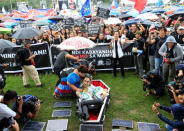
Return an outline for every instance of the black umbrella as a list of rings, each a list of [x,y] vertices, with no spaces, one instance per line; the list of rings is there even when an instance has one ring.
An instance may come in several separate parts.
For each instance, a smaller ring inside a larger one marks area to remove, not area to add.
[[[141,25],[149,26],[153,25],[157,28],[161,27],[161,24],[154,22],[153,22],[149,20],[146,20],[141,22],[143,24]]]
[[[0,49],[9,48],[18,47],[18,46],[10,41],[2,39],[0,39]]]
[[[64,16],[53,16],[48,19],[51,20],[59,21],[64,19]]]
[[[171,18],[173,20],[177,20],[179,16],[183,18],[181,19],[184,20],[184,12],[178,12],[180,13],[176,13],[170,16],[169,18]]]
[[[118,18],[123,19],[127,19],[133,16],[126,14],[124,14],[122,15]]]
[[[25,27],[27,28],[22,28],[17,31],[12,37],[18,39],[28,39],[32,38],[36,36],[39,36],[40,35],[40,31],[32,27]]]

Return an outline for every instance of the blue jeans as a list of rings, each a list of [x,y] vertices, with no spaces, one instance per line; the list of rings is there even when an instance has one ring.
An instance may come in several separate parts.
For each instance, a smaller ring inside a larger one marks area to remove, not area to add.
[[[158,71],[160,75],[163,76],[162,70],[163,64],[163,60],[164,59],[155,57],[155,68],[157,71],[157,73]]]
[[[166,127],[168,131],[173,131],[173,129],[176,129],[171,126],[167,124],[166,123]]]

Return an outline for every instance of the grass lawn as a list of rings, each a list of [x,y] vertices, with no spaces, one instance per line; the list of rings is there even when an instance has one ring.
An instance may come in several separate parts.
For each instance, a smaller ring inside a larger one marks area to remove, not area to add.
[[[112,120],[116,118],[127,120],[134,120],[134,130],[136,131],[137,127],[136,122],[142,122],[159,123],[163,131],[165,130],[165,123],[158,119],[156,115],[152,112],[152,104],[156,101],[163,105],[170,106],[169,99],[168,95],[165,96],[158,99],[153,96],[144,97],[146,93],[142,90],[142,83],[139,78],[136,77],[133,72],[126,72],[126,78],[122,79],[119,73],[117,78],[113,78],[111,73],[100,73],[98,72],[94,79],[100,79],[104,81],[111,89],[110,96],[111,94],[111,100],[107,110],[106,117],[104,124],[104,131],[112,131]],[[5,88],[5,91],[9,89],[17,91],[19,95],[31,94],[36,96],[45,102],[41,106],[40,112],[36,121],[42,121],[46,122],[51,119],[53,119],[51,116],[54,109],[53,107],[55,102],[60,101],[72,101],[72,117],[67,118],[69,119],[68,131],[78,131],[80,123],[79,119],[75,115],[75,99],[69,98],[64,98],[60,100],[55,100],[52,95],[54,90],[55,86],[54,86],[57,80],[57,76],[52,74],[53,75],[40,75],[41,80],[46,86],[42,88],[36,88],[33,81],[31,80],[32,88],[25,89],[22,85],[22,77],[16,77],[12,75],[7,75],[7,84]],[[161,111],[164,115],[170,118],[169,114]]]

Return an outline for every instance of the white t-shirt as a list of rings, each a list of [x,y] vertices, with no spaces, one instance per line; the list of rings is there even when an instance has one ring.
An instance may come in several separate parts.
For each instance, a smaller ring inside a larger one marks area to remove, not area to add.
[[[6,105],[2,103],[0,103],[0,120],[1,120],[6,117],[7,118],[11,117],[15,117],[16,116],[16,112],[15,112]],[[0,101],[2,101],[3,97],[4,96],[0,96]]]

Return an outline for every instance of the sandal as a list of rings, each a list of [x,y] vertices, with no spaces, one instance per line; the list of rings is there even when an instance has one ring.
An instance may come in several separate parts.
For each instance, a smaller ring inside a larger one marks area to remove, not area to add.
[[[148,93],[144,96],[149,96],[151,94],[149,93]]]

